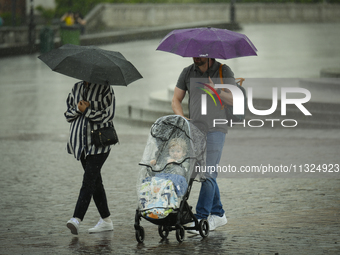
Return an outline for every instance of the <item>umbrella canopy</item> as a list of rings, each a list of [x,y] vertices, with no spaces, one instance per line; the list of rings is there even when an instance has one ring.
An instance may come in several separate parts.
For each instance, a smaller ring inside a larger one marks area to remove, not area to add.
[[[200,57],[211,58],[228,59],[247,56],[256,55],[256,48],[246,35],[235,32],[225,29],[220,29],[208,27],[202,27],[204,28],[181,29],[170,32],[160,43],[157,49],[158,50],[169,52],[185,57]]]
[[[44,54],[38,57],[54,71],[75,78],[94,83],[105,85],[120,85],[125,86],[143,77],[138,71],[121,53],[113,51],[104,50],[94,46],[80,46],[67,44]]]

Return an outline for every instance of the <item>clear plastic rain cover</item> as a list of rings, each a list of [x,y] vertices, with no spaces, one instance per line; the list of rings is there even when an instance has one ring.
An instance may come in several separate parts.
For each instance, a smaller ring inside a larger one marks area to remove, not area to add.
[[[143,217],[153,219],[161,219],[167,217],[170,213],[179,208],[180,203],[188,188],[189,181],[192,177],[200,180],[200,175],[195,170],[195,166],[205,165],[206,137],[203,124],[193,123],[182,117],[177,115],[171,115],[159,118],[152,126],[142,159],[139,165],[141,166],[137,185],[138,208],[141,212]]]

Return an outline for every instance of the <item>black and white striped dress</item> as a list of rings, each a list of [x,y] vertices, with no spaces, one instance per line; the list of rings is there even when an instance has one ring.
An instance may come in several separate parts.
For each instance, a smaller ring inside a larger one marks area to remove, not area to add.
[[[68,153],[73,154],[77,160],[79,160],[83,151],[84,151],[85,155],[94,155],[108,152],[110,150],[110,146],[100,147],[95,147],[91,142],[91,130],[114,125],[113,121],[115,109],[115,98],[113,88],[109,86],[88,83],[90,84],[86,85],[85,82],[77,82],[74,86],[66,101],[67,105],[67,110],[65,113],[66,120],[70,123],[70,135],[67,148]],[[79,100],[89,101],[90,105],[83,113],[77,107]]]

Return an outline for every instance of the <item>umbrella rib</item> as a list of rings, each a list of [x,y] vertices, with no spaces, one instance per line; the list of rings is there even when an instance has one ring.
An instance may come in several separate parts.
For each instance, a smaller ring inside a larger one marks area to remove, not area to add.
[[[220,35],[215,33],[217,37],[220,41],[220,42],[224,42],[223,41],[220,36]],[[224,52],[224,56],[228,56],[227,55],[227,53],[225,47],[222,47],[222,48]],[[228,42],[227,42],[228,44],[230,43]],[[226,57],[224,58],[227,59]]]
[[[63,66],[64,61],[65,62],[67,62],[68,59],[75,56],[75,55],[83,53],[81,52],[76,52],[78,53],[74,53],[73,55],[65,57],[65,58],[58,63],[59,64],[55,66],[52,70],[60,73],[63,74],[68,75],[66,74],[60,70],[64,69],[60,66]],[[83,79],[78,75],[73,75],[75,76],[70,76],[77,79]]]
[[[183,52],[184,52],[183,56],[184,54],[184,57],[190,44],[190,42],[194,40],[194,38],[190,38],[188,41],[188,43],[187,43],[185,48]]]
[[[203,33],[205,31],[203,30],[204,31],[199,31],[195,36],[195,37],[193,37],[189,38],[188,44],[187,42],[184,52],[185,53],[186,53],[189,46],[192,41],[197,40],[194,38],[200,35],[199,34]],[[189,56],[187,57],[191,57],[193,56]],[[201,56],[197,56],[195,57],[199,57]],[[183,55],[185,55],[184,53]]]
[[[255,47],[249,39],[249,38],[244,35],[245,34],[240,34],[239,40],[237,41],[241,40],[245,40],[249,46],[254,51],[255,55],[257,55],[256,53],[257,49]],[[235,49],[235,55],[236,53],[235,57],[233,57],[231,58],[242,57],[241,53],[240,55],[239,52],[239,51]],[[223,48],[225,55],[226,57],[227,55],[227,53],[225,48],[223,46]],[[217,36],[220,40],[221,42],[221,38],[219,34],[216,34]],[[227,41],[225,42],[229,44],[229,42]]]
[[[126,84],[120,84],[123,85],[127,85],[139,79],[140,78],[134,78],[130,77],[128,81],[126,78],[126,76],[122,69],[123,68],[118,68],[120,73],[124,79],[124,80]],[[132,69],[132,66],[135,70],[135,67],[131,64],[132,63],[123,57],[125,56],[121,56],[124,58],[116,57],[118,58],[117,61],[126,61],[126,64],[127,62]],[[104,57],[111,61],[111,59],[107,56],[103,54]],[[142,77],[137,70],[136,68],[136,70],[141,77]],[[119,67],[118,64],[117,67]]]
[[[109,57],[104,54],[103,54],[100,52],[101,55],[107,59],[107,60],[112,61]],[[111,82],[108,80],[106,80],[107,84],[107,85],[111,85],[109,83]],[[119,69],[119,70],[121,73],[123,77],[124,77],[124,76],[120,68]],[[104,85],[106,85],[105,83]]]

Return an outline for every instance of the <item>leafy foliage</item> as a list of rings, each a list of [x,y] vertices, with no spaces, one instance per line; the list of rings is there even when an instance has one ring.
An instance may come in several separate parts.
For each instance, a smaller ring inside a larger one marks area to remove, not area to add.
[[[76,0],[56,0],[56,14],[61,17],[64,13],[71,11],[74,12],[78,12],[82,14],[83,15],[85,15],[98,4],[108,2],[113,2],[115,1],[105,0],[80,0],[82,1]]]
[[[41,15],[45,20],[47,24],[50,24],[52,20],[55,16],[55,10],[53,9],[44,8],[43,6],[39,5],[36,8],[36,9]]]

